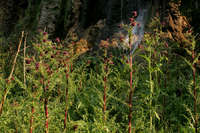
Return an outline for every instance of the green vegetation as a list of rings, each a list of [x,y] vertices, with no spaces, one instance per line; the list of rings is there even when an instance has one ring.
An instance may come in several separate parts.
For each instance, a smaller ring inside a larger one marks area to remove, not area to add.
[[[48,133],[73,132],[110,133],[135,132],[139,133],[160,132],[158,133],[173,132],[190,133],[199,131],[199,94],[200,79],[199,72],[199,54],[196,48],[197,43],[194,36],[190,31],[185,34],[192,42],[183,48],[173,42],[168,42],[161,38],[161,31],[162,25],[158,24],[157,28],[151,32],[145,33],[144,40],[133,54],[131,54],[131,43],[135,36],[131,34],[131,28],[136,24],[123,26],[129,31],[129,43],[127,46],[124,41],[118,42],[119,47],[114,46],[109,40],[103,41],[98,45],[99,49],[90,51],[85,46],[88,41],[82,40],[76,42],[72,41],[67,45],[58,38],[54,41],[48,39],[48,33],[41,31],[31,41],[27,39],[28,33],[22,33],[22,37],[19,40],[18,51],[14,50],[12,46],[6,45],[1,45],[0,50],[0,116],[0,133],[6,133],[17,132],[26,133],[24,132],[36,133],[43,132]],[[1,39],[2,44],[7,43],[5,39]]]

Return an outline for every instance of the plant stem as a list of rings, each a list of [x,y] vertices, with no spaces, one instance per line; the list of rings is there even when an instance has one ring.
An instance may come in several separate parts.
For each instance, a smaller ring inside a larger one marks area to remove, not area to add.
[[[197,116],[198,118],[197,113],[197,99],[196,84],[196,79],[195,78],[196,74],[195,76],[196,70],[196,68],[195,63],[193,63],[193,70],[192,68],[193,72],[193,83],[194,91],[193,89],[194,99],[194,106],[195,120],[195,133],[199,132],[198,131],[198,126],[197,128],[198,124],[198,120]],[[192,58],[193,62],[194,62],[195,58],[195,52],[193,48],[192,54]]]
[[[106,73],[104,77],[104,89],[103,102],[103,117],[105,123],[106,117],[105,113],[106,111],[106,99],[107,85],[106,87],[107,81],[107,74],[106,76],[107,72],[107,64],[105,70],[106,68],[105,72],[106,70]]]
[[[45,96],[44,103],[45,117],[45,133],[48,133],[48,98],[46,97]],[[47,93],[48,85],[46,86],[44,86],[44,93]]]
[[[24,40],[24,58],[23,62],[24,72],[24,86],[26,90],[26,65],[25,61],[26,55],[26,43],[27,33]]]
[[[67,119],[68,109],[68,87],[66,87],[65,90],[65,104],[66,104],[65,108],[65,112],[64,125],[64,131],[66,128]],[[66,73],[66,80],[68,86],[69,71],[70,72],[69,64],[68,63],[68,68],[66,69],[68,69]],[[71,69],[72,71],[72,66]]]
[[[150,94],[150,130],[152,133],[152,124],[153,126],[152,122],[153,120],[152,113],[152,103],[153,91],[152,76],[151,68],[152,70],[151,65],[151,58],[152,54],[151,47],[150,45],[150,50],[149,57],[150,59],[148,63],[149,76],[149,80]]]
[[[20,49],[24,35],[24,31],[22,31],[21,38],[19,42],[18,49],[16,55],[14,59],[13,64],[10,75],[9,74],[8,80],[8,84],[9,82],[12,77],[16,63],[18,55],[20,51]],[[4,103],[6,99],[7,95],[9,91],[9,89],[7,88],[5,88],[2,100],[1,99],[0,110],[0,116],[1,116],[3,108]]]
[[[67,105],[68,101],[68,88],[66,86],[65,93],[65,100],[66,104],[65,109],[65,114],[64,125],[64,129],[66,129],[67,118],[68,110],[68,103]]]
[[[128,132],[131,133],[132,131],[132,97],[133,93],[132,82],[132,71],[133,73],[132,68],[132,56],[131,52],[132,46],[131,47],[132,43],[132,34],[130,34],[129,37],[129,47],[130,53],[129,54],[130,58],[129,62],[130,72],[130,79],[129,84],[130,82],[129,98],[129,116],[128,114],[129,122],[129,128]]]
[[[34,132],[33,131],[33,126],[34,112],[34,101],[32,101],[31,113],[30,126],[30,133]]]

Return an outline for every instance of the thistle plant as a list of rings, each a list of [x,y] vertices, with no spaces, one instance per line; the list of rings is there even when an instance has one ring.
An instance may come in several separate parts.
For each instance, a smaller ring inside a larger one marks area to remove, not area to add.
[[[132,12],[133,14],[131,18],[129,18],[130,22],[129,25],[121,25],[120,27],[124,28],[128,33],[128,44],[129,45],[125,44],[128,49],[128,55],[129,59],[128,62],[130,71],[129,76],[129,83],[130,87],[129,92],[129,99],[128,104],[129,108],[128,123],[128,132],[131,133],[132,131],[132,105],[133,107],[132,100],[134,90],[133,85],[133,53],[132,53],[134,41],[136,40],[136,36],[132,34],[134,33],[132,31],[134,27],[135,25],[136,27],[137,22],[135,21],[135,17],[137,17],[137,12],[135,11]],[[119,39],[123,42],[122,38]]]
[[[194,123],[195,133],[198,133],[198,120],[199,118],[197,109],[198,107],[198,96],[197,98],[198,94],[198,89],[197,91],[198,86],[196,85],[198,80],[196,78],[198,77],[197,72],[196,64],[198,63],[200,55],[200,53],[197,53],[196,50],[196,43],[195,36],[190,32],[189,31],[188,35],[187,35],[190,40],[190,43],[188,47],[184,48],[188,55],[189,55],[190,59],[188,59],[184,57],[181,58],[190,66],[190,67],[192,71],[192,82],[193,98],[193,111]]]

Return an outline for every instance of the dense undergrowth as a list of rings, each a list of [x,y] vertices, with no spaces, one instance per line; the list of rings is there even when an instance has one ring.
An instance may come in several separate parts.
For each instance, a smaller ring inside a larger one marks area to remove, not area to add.
[[[197,131],[199,127],[199,86],[200,82],[198,62],[199,54],[195,48],[197,44],[191,32],[187,32],[187,36],[191,38],[191,43],[184,48],[173,42],[168,42],[160,37],[162,33],[158,25],[154,31],[145,34],[144,40],[135,52],[131,54],[131,44],[135,37],[132,33],[129,27],[125,26],[129,31],[129,43],[127,44],[120,38],[121,41],[116,48],[107,40],[101,42],[97,51],[90,51],[85,45],[86,41],[82,40],[75,42],[71,42],[67,45],[58,39],[53,41],[48,39],[48,33],[42,31],[36,36],[34,40],[26,42],[26,32],[20,39],[17,51],[7,44],[2,40],[0,58],[0,103],[0,133],[13,133],[11,132],[23,133],[27,132],[34,133],[46,132],[47,133],[73,132],[110,133],[134,132],[141,133],[158,132],[162,133],[167,132],[191,133]],[[132,26],[136,25],[132,23]]]

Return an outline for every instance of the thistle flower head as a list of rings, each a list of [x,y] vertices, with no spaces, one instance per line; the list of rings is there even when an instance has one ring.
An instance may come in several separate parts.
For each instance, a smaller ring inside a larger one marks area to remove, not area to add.
[[[43,34],[44,36],[48,34],[47,32],[43,32]]]
[[[58,36],[56,39],[57,44],[58,43],[60,43],[60,38]]]
[[[38,61],[36,64],[35,62],[35,66],[36,70],[38,70],[40,65],[39,65]]]
[[[137,11],[133,11],[132,13],[134,18],[135,17],[137,16]]]

